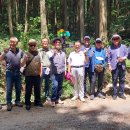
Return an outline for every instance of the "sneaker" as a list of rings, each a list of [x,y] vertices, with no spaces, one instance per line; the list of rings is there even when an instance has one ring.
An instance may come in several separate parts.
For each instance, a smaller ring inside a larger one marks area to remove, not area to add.
[[[30,110],[31,109],[31,105],[26,105],[26,110]]]
[[[56,107],[54,106],[56,105],[54,101],[52,101],[51,104],[52,107]]]
[[[63,102],[61,99],[57,100],[55,103],[60,104],[64,104],[64,100]]]
[[[94,98],[94,95],[90,95],[90,100],[94,100],[95,96]]]
[[[117,99],[117,95],[113,95],[112,97],[114,101],[115,100]]]
[[[85,102],[85,99],[82,97],[79,99],[83,102]]]
[[[41,103],[35,103],[34,106],[39,107],[43,107],[43,104]]]
[[[2,105],[0,105],[0,109],[2,109]]]
[[[77,95],[76,97],[75,95],[71,100],[73,101],[78,99]]]
[[[22,107],[23,107],[23,104],[21,102],[17,102],[16,101],[15,106]]]
[[[7,111],[11,111],[12,109],[12,105],[13,104],[9,103],[7,105]]]
[[[126,100],[126,96],[125,98],[124,94],[120,94],[122,95],[119,95],[119,98],[123,98],[122,99]]]
[[[99,93],[98,94],[97,96],[102,99],[105,99],[105,96],[103,94]]]

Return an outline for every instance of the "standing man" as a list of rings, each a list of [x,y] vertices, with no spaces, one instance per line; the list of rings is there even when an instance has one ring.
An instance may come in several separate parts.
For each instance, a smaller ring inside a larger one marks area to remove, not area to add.
[[[89,36],[85,36],[84,39],[84,44],[81,49],[82,51],[87,53],[88,57],[88,62],[85,63],[85,69],[84,82],[84,97],[86,97],[87,92],[86,83],[87,75],[89,78],[89,83],[91,84],[92,73],[91,68],[91,58],[89,54],[91,53],[90,39],[90,37]]]
[[[68,72],[71,73],[72,77],[73,75],[74,83],[74,96],[71,100],[73,101],[79,98],[81,98],[79,99],[83,102],[85,102],[84,95],[84,89],[83,85],[84,81],[84,70],[86,59],[86,51],[84,55],[83,51],[81,51],[81,42],[77,41],[79,42],[75,42],[74,47],[75,51],[71,52],[68,59]]]
[[[107,57],[106,56],[106,52],[103,48],[103,44],[101,38],[97,38],[95,42],[95,46],[96,47],[92,48],[92,62],[91,60],[92,68],[92,81],[90,87],[90,100],[94,100],[96,94],[99,98],[105,99],[105,97],[102,93],[103,83],[104,77],[104,73],[106,66],[106,61]],[[98,78],[98,85],[97,83],[98,89],[97,87],[97,91],[95,94],[95,89],[96,81]]]
[[[37,51],[39,51],[39,53],[41,60],[42,69],[41,84],[42,87],[43,78],[45,80],[44,84],[45,82],[44,88],[45,86],[45,99],[48,101],[50,101],[49,91],[50,85],[50,62],[49,57],[47,53],[49,52],[49,47],[48,46],[49,40],[47,38],[43,38],[41,42],[42,44],[42,48],[41,48]]]
[[[12,93],[13,85],[15,85],[16,96],[15,105],[19,107],[22,107],[23,106],[21,102],[20,101],[21,87],[21,83],[20,66],[20,61],[23,56],[23,51],[20,49],[16,47],[18,43],[18,39],[15,37],[11,37],[10,40],[10,46],[9,48],[4,50],[4,51],[0,56],[0,60],[5,60],[6,64],[6,97],[7,107],[7,111],[11,111],[12,109]]]
[[[64,53],[61,49],[62,45],[62,40],[59,38],[55,38],[53,41],[54,49],[53,49],[50,51],[52,55],[50,56],[51,58],[50,57],[51,63],[51,71],[52,87],[52,97],[51,95],[52,106],[54,107],[56,103],[58,103],[63,104],[64,102],[60,100],[60,98],[62,94],[62,87],[64,76],[66,69],[66,58],[65,51]]]
[[[119,97],[123,99],[127,99],[126,98],[124,95],[125,79],[126,65],[125,61],[127,57],[128,54],[127,49],[125,45],[121,44],[122,40],[120,36],[117,34],[116,34],[112,36],[111,40],[112,44],[108,49],[108,58],[109,70],[111,71],[112,75],[113,92],[113,100],[116,100],[117,96],[117,83],[119,77]]]
[[[41,101],[41,86],[40,84],[41,78],[40,76],[42,75],[41,64],[41,60],[39,54],[38,56],[37,45],[37,41],[34,39],[30,39],[28,43],[29,49],[25,56],[24,57],[21,62],[21,66],[24,66],[26,63],[25,79],[26,86],[25,99],[26,110],[30,110],[31,106],[31,100],[30,102],[32,91],[33,86],[34,88],[34,97],[35,95],[34,105],[38,107],[43,107],[43,105]]]

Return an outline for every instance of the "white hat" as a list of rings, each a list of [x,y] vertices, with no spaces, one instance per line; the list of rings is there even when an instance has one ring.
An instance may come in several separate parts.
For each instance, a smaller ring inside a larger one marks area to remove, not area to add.
[[[101,38],[96,38],[96,42],[102,42]]]
[[[122,40],[121,36],[117,34],[114,34],[111,39],[111,41],[115,38],[120,38],[118,39]]]
[[[34,39],[30,39],[28,43],[28,44],[33,43],[37,44],[37,41]]]

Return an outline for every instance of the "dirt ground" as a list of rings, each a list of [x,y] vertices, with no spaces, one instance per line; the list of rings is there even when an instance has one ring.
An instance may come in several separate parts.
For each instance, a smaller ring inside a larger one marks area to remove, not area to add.
[[[111,89],[108,88],[111,86],[107,86],[107,89],[103,91],[106,93],[106,99],[103,99],[95,98],[95,100],[91,101],[87,97],[85,103],[83,103],[79,100],[75,101],[72,101],[69,99],[64,100],[64,104],[62,105],[60,104],[53,108],[47,103],[46,104],[45,103],[43,108],[37,108],[32,106],[31,110],[27,111],[24,106],[23,108],[13,107],[13,109],[10,113],[6,111],[6,106],[3,106],[3,108],[0,112],[0,130],[64,130],[116,130],[130,130],[130,87],[128,86],[127,85],[126,91],[126,95],[127,99],[125,100],[118,98],[116,99],[118,100],[113,100],[111,96]]]

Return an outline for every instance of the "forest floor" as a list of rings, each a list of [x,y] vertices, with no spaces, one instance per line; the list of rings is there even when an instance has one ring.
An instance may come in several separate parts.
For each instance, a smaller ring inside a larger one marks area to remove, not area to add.
[[[106,99],[100,99],[97,97],[92,101],[91,102],[89,98],[86,98],[86,102],[84,103],[83,104],[80,100],[74,101],[69,100],[71,99],[66,99],[64,100],[64,104],[59,104],[54,108],[53,108],[48,104],[50,103],[45,103],[43,108],[37,108],[32,106],[31,110],[27,111],[24,106],[23,108],[13,107],[12,111],[11,112],[7,112],[6,110],[6,106],[3,106],[3,108],[0,112],[0,130],[130,130],[130,87],[128,86],[127,85],[125,95],[127,98],[126,100],[120,99],[118,96],[117,100],[113,100],[111,96],[112,91],[110,85],[108,85],[104,91],[106,95]]]

